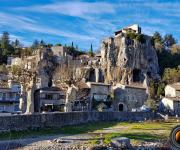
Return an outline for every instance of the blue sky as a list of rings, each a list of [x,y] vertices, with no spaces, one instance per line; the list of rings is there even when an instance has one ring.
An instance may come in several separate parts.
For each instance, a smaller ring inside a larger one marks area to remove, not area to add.
[[[125,26],[133,24],[139,24],[142,28],[143,33],[151,35],[156,31],[158,31],[163,35],[167,33],[172,33],[177,40],[180,41],[180,0],[142,0],[72,0],[0,0],[0,33],[7,30],[10,34],[13,41],[16,37],[25,45],[29,45],[36,39],[41,40],[41,39],[48,43],[60,43],[70,45],[72,41],[83,50],[88,50],[92,42],[94,50],[100,48],[100,42],[106,37],[113,35],[113,32]]]

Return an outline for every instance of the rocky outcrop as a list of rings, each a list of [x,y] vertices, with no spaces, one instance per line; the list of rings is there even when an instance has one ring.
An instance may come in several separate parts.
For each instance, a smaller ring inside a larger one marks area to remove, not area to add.
[[[110,81],[111,80],[116,80],[124,84],[129,84],[132,82],[141,82],[143,83],[145,79],[150,78],[159,78],[158,72],[159,72],[158,60],[155,49],[153,47],[151,43],[151,37],[144,35],[143,34],[144,42],[139,42],[135,39],[131,39],[125,36],[127,35],[123,34],[118,34],[120,35],[114,37],[110,37],[102,41],[101,48],[101,61],[102,67],[104,70],[106,76],[106,80]]]
[[[76,68],[76,75],[75,73],[76,78],[82,80],[82,78],[85,82],[89,81],[94,82],[103,82],[104,80],[104,75],[102,69],[97,67],[96,68],[88,66],[89,67],[84,67]]]
[[[56,61],[56,59],[54,55],[53,57],[53,53],[51,49],[47,48],[44,48],[39,50],[39,54],[37,56],[39,61],[37,67],[37,75],[38,83],[40,83],[36,86],[40,88],[45,87],[51,87],[52,85],[52,80],[54,72],[57,66]]]

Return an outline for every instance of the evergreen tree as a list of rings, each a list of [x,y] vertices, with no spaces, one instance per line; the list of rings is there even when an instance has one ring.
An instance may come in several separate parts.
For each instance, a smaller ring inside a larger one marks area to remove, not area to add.
[[[46,44],[42,39],[39,44],[41,46],[45,46]]]
[[[9,38],[9,33],[5,31],[4,33],[3,31],[3,34],[1,38],[1,48],[4,49],[8,50],[10,41]]]
[[[94,56],[93,49],[92,43],[90,49],[89,54],[90,56]]]
[[[31,48],[34,50],[38,48],[40,44],[38,40],[34,40],[33,44],[32,44]]]
[[[153,37],[152,37],[155,43],[162,43],[163,41],[161,34],[159,32],[155,32],[153,35]]]
[[[57,43],[56,46],[62,46],[62,44],[61,43]]]
[[[173,34],[166,34],[164,37],[163,41],[165,46],[168,47],[170,47],[174,44],[176,44],[176,40],[175,39],[172,35]]]

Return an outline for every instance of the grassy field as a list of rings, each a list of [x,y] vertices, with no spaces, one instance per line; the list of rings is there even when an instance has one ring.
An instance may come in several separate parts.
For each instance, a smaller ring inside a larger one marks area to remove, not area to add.
[[[146,141],[156,141],[168,139],[171,129],[180,123],[176,121],[170,120],[172,121],[160,122],[137,122],[133,123],[127,122],[100,122],[84,124],[75,126],[76,125],[57,128],[49,128],[33,130],[21,131],[17,131],[5,132],[0,134],[0,140],[22,138],[44,136],[62,134],[66,134],[70,135],[87,133],[96,135],[97,139],[102,135],[104,139],[104,144],[108,144],[112,138],[119,136],[127,137],[131,139],[132,139],[133,142]],[[106,129],[111,129],[107,132],[109,133],[104,132]],[[99,140],[95,140],[92,142],[97,143],[98,141]]]

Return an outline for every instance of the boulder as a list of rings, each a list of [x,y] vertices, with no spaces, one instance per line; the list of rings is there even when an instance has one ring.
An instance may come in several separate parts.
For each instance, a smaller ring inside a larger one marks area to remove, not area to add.
[[[130,140],[129,138],[123,137],[116,137],[118,138],[114,138],[111,140],[111,144],[113,147],[120,148],[130,148],[131,147]]]

